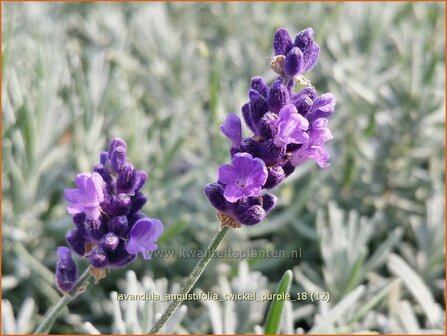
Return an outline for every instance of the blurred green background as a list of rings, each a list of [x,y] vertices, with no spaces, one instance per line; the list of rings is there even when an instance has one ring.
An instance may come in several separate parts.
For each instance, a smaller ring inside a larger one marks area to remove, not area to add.
[[[337,108],[329,123],[335,139],[328,143],[332,166],[322,171],[311,161],[300,167],[276,192],[280,202],[263,224],[232,231],[221,246],[235,250],[303,250],[301,259],[213,260],[197,284],[203,291],[220,291],[227,284],[236,292],[245,286],[273,291],[286,269],[293,269],[294,279],[291,292],[323,290],[332,294],[329,302],[295,302],[288,304],[281,328],[282,332],[313,332],[444,333],[445,255],[444,159],[445,119],[445,4],[439,3],[238,3],[2,3],[2,297],[3,333],[31,332],[58,297],[53,281],[56,246],[64,244],[64,236],[72,226],[62,195],[64,188],[72,186],[76,172],[90,171],[111,138],[119,136],[127,141],[129,157],[137,168],[148,171],[146,215],[162,219],[166,229],[159,245],[161,249],[182,248],[190,250],[205,249],[217,227],[214,210],[202,193],[203,185],[216,179],[216,168],[228,160],[228,142],[218,130],[228,112],[238,112],[246,101],[250,77],[261,75],[271,82],[275,77],[268,63],[274,31],[282,26],[293,34],[312,26],[321,49],[320,62],[307,76],[320,93],[331,92],[337,97]],[[143,303],[138,303],[138,316],[119,317],[109,292],[126,289],[126,269],[117,269],[74,301],[53,328],[54,333],[136,332],[135,325],[151,325]],[[224,303],[187,302],[180,323],[171,331],[193,333],[230,332],[247,333],[263,331],[266,307],[252,315],[257,303],[242,302]],[[159,279],[158,288],[180,282],[192,269],[197,259],[162,259],[147,261],[140,259],[129,267],[128,279]]]

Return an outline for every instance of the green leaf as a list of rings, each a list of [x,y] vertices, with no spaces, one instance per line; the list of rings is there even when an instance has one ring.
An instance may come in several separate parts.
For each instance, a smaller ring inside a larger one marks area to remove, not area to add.
[[[266,322],[264,330],[265,334],[278,334],[282,316],[284,308],[284,300],[280,300],[276,301],[272,301],[266,320]],[[291,270],[287,270],[283,276],[276,290],[276,294],[285,294],[289,293],[291,283],[293,276]]]

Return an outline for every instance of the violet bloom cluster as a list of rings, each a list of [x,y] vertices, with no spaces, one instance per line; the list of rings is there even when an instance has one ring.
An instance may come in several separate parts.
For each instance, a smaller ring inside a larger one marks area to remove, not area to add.
[[[218,181],[206,186],[204,191],[210,202],[218,211],[219,218],[236,224],[253,225],[261,222],[276,203],[276,197],[268,193],[261,194],[263,189],[271,189],[279,185],[288,176],[293,173],[297,166],[308,160],[314,160],[322,169],[329,166],[329,155],[324,144],[332,138],[327,119],[335,110],[335,97],[330,93],[319,95],[310,84],[298,92],[293,91],[296,83],[302,83],[301,75],[316,65],[319,55],[320,49],[313,37],[313,30],[309,28],[297,34],[293,42],[286,29],[278,29],[274,35],[273,48],[275,56],[272,60],[272,69],[280,75],[270,86],[260,77],[253,77],[248,94],[249,102],[242,106],[242,116],[245,123],[252,133],[250,137],[243,138],[241,118],[235,114],[229,114],[221,127],[221,131],[230,141],[231,163],[220,166],[218,170]]]
[[[147,197],[141,191],[147,179],[146,173],[135,169],[132,163],[128,162],[126,144],[121,138],[116,138],[111,141],[108,152],[102,152],[100,156],[100,163],[95,165],[92,173],[82,173],[77,175],[75,182],[76,188],[66,189],[64,193],[65,198],[68,203],[67,210],[69,214],[73,216],[74,228],[68,232],[66,239],[72,251],[81,256],[88,259],[91,266],[101,269],[112,267],[122,267],[133,261],[140,252],[146,260],[151,258],[151,252],[157,249],[156,242],[163,231],[163,223],[157,219],[148,218],[140,211],[147,201]],[[70,249],[63,247],[58,247],[58,262],[56,268],[56,281],[59,288],[65,292],[69,291],[76,281],[76,265],[72,259]]]

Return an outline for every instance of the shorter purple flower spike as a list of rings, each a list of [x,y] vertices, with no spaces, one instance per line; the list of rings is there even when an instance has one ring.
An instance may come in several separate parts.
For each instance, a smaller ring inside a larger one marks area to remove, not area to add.
[[[283,106],[289,103],[290,99],[290,91],[288,87],[284,85],[282,79],[279,79],[274,82],[270,88],[267,102],[268,104],[268,109],[272,112],[278,113]]]
[[[163,230],[163,225],[161,221],[157,219],[145,218],[137,221],[130,231],[130,239],[127,244],[126,247],[127,252],[131,254],[138,254],[140,251],[145,259],[150,259],[151,257],[150,253],[158,248],[156,242],[159,238]]]
[[[287,30],[283,28],[280,28],[275,32],[273,41],[273,45],[272,45],[275,55],[285,55],[293,46],[292,40]]]
[[[137,171],[127,157],[127,144],[121,138],[116,138],[111,141],[108,151],[100,153],[100,162],[94,166],[93,173],[79,174],[76,178],[76,189],[67,189],[64,196],[68,202],[68,211],[73,217],[73,221],[76,228],[68,232],[66,239],[72,250],[83,257],[89,259],[91,265],[98,268],[115,267],[121,267],[131,262],[136,258],[136,254],[130,254],[126,248],[129,243],[129,249],[144,247],[144,241],[136,233],[141,225],[135,226],[138,221],[143,220],[154,222],[158,220],[147,219],[140,211],[148,199],[141,190],[148,178],[147,174],[143,171]],[[157,247],[153,243],[150,248]]]
[[[302,51],[297,47],[293,47],[286,55],[284,63],[284,70],[285,74],[289,77],[294,77],[299,74],[302,73],[302,69],[304,68],[304,57]]]
[[[57,286],[60,289],[65,293],[68,293],[74,286],[78,278],[77,273],[77,268],[76,264],[73,260],[71,254],[70,249],[66,247],[58,247],[57,251],[58,259],[56,266],[55,278]]]
[[[98,219],[100,215],[100,204],[104,199],[104,194],[103,190],[104,186],[104,181],[98,173],[95,172],[91,174],[87,173],[78,174],[75,182],[78,189],[65,189],[64,196],[68,203],[67,211],[73,215],[82,212],[84,212],[89,219]]]
[[[282,147],[288,144],[294,143],[299,144],[307,142],[309,140],[309,136],[306,132],[309,126],[309,122],[301,115],[299,114],[294,104],[288,104],[283,107],[278,113],[279,117],[276,123],[278,130],[276,135],[274,139],[274,144],[278,147]]]
[[[231,164],[226,164],[219,167],[218,172],[218,182],[225,184],[224,192],[224,196],[227,201],[233,203],[242,198],[250,196],[260,196],[261,188],[267,180],[267,170],[264,162],[257,158],[253,158],[249,153],[239,153],[234,155]]]
[[[242,127],[240,118],[235,114],[234,113],[230,113],[227,117],[224,122],[221,126],[220,129],[221,131],[226,137],[230,139],[232,148],[239,148],[242,141]]]
[[[307,118],[310,123],[320,118],[324,118],[329,116],[335,111],[336,100],[333,94],[329,93],[326,93],[317,98],[313,103],[311,110]]]
[[[326,162],[329,160],[329,154],[325,148],[324,143],[333,138],[330,131],[327,127],[328,122],[327,119],[321,118],[316,120],[312,124],[311,129],[309,134],[310,138],[308,142],[302,145],[299,149],[292,153],[290,160],[292,165],[297,166],[301,164],[305,161],[310,159],[316,161],[320,168],[326,168],[330,166],[330,163]]]

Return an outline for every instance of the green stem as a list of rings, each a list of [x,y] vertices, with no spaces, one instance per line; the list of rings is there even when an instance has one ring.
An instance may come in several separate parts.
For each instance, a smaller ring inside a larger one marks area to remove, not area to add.
[[[179,295],[184,298],[190,291],[208,264],[211,258],[222,240],[229,229],[229,226],[224,226],[218,231],[212,240],[206,251],[204,255],[199,261],[181,288]],[[183,301],[184,300],[173,300],[162,315],[153,326],[149,333],[150,334],[157,334],[166,323],[172,316]]]
[[[56,304],[48,311],[40,325],[33,334],[48,334],[48,333],[56,320],[63,311],[66,306],[80,294],[80,289],[84,289],[88,284],[88,282],[92,275],[90,271],[90,267],[88,267],[80,277],[77,282],[73,288],[70,292],[63,295]]]

